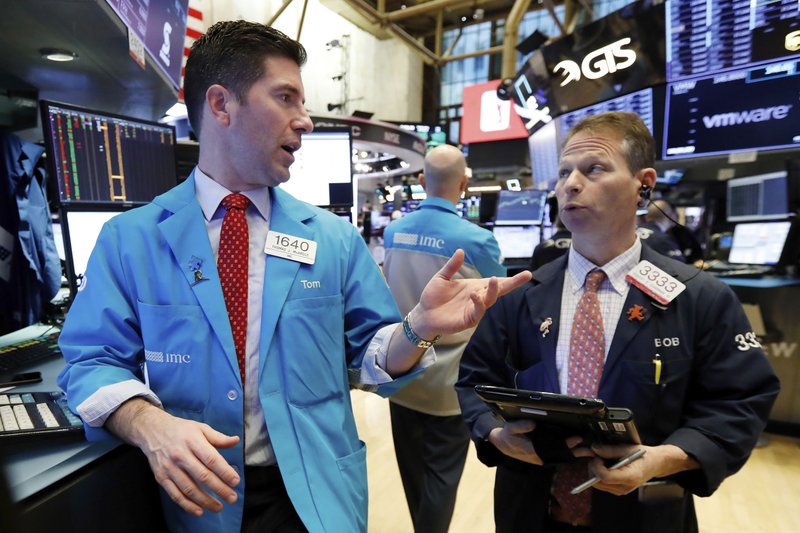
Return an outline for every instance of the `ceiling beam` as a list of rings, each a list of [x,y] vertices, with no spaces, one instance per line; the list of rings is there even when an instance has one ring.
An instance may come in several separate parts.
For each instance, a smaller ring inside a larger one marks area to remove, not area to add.
[[[266,23],[267,26],[272,26],[273,24],[288,6],[291,4],[292,0],[284,0],[283,3],[277,11],[272,16]]]
[[[530,4],[531,0],[516,0],[506,20],[503,47],[501,77],[506,78],[513,77],[516,72],[516,60],[517,52],[516,47],[519,41],[518,31],[520,22],[527,11]]]
[[[385,13],[384,18],[389,21],[395,22],[404,19],[428,13],[434,11],[442,11],[448,8],[454,8],[468,6],[477,6],[481,4],[486,4],[490,0],[431,0],[412,6],[406,8]]]
[[[365,0],[345,0],[346,3],[370,20],[370,22],[383,28],[396,37],[418,54],[426,64],[433,65],[438,63],[439,57],[409,34],[401,27],[396,24],[385,20],[384,16]]]

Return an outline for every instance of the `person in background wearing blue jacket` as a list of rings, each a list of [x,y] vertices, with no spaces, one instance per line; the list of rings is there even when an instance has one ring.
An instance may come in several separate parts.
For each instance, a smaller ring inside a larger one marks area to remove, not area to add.
[[[200,143],[199,164],[187,180],[146,206],[121,214],[104,226],[88,264],[84,287],[74,300],[59,342],[67,364],[58,379],[73,409],[83,418],[89,440],[113,435],[143,450],[161,488],[165,518],[172,531],[200,532],[265,531],[367,531],[366,451],[358,438],[350,400],[350,385],[389,396],[436,359],[430,346],[439,336],[474,327],[496,298],[528,280],[529,274],[509,279],[453,280],[465,257],[458,250],[426,286],[417,305],[402,319],[378,268],[355,228],[332,214],[296,200],[277,187],[287,180],[303,135],[314,128],[306,110],[300,70],[306,52],[300,44],[268,26],[241,21],[215,23],[192,47],[186,66],[185,97],[190,119]],[[226,207],[243,210],[235,237],[246,236],[246,258],[245,292],[237,301],[225,296],[217,263],[225,231]]]
[[[436,348],[437,362],[422,375],[389,399],[395,452],[415,532],[446,533],[450,523],[470,441],[468,430],[462,418],[454,387],[461,355],[472,333],[471,329],[440,338]],[[459,248],[465,251],[465,260],[457,272],[456,277],[467,279],[506,275],[506,269],[500,263],[500,249],[492,233],[460,217],[455,209],[468,183],[465,157],[457,147],[441,144],[426,154],[424,169],[420,179],[427,195],[417,210],[389,224],[384,233],[385,257],[382,270],[402,314],[409,312],[414,308],[427,284]]]
[[[589,116],[569,131],[561,154],[556,188],[560,217],[573,234],[570,252],[533,272],[533,282],[502,298],[482,319],[462,357],[457,393],[481,461],[495,467],[495,520],[498,533],[692,533],[698,531],[692,495],[708,496],[744,465],[761,433],[780,389],[778,380],[732,289],[710,275],[644,247],[634,231],[637,206],[656,181],[654,140],[641,118],[634,113],[612,112]],[[478,384],[597,397],[610,407],[629,408],[633,414],[642,445],[581,445],[581,436],[547,440],[532,420],[499,421],[474,392]],[[611,471],[603,460],[622,458],[640,447],[647,451],[641,459]],[[570,489],[594,475],[600,481],[581,495],[570,495]],[[576,480],[564,475],[574,470]]]

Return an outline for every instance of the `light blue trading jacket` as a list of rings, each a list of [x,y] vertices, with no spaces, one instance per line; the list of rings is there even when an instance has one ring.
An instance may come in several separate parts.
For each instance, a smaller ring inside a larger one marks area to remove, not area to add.
[[[351,407],[348,376],[355,374],[377,329],[401,320],[382,275],[355,229],[335,215],[296,200],[282,190],[272,188],[270,229],[317,242],[316,261],[312,266],[269,255],[266,261],[259,371],[259,393],[271,441],[289,496],[310,532],[354,532],[367,530],[367,485],[365,444],[359,440]],[[226,435],[243,435],[243,394],[233,339],[214,259],[192,177],[144,207],[118,215],[104,226],[87,268],[85,285],[70,310],[59,342],[67,363],[58,384],[66,390],[73,410],[101,387],[131,379],[144,380],[142,368],[146,350],[150,361],[157,361],[162,353],[163,363],[147,363],[149,385],[172,415],[204,422]],[[207,512],[199,519],[184,512],[161,491],[167,522],[175,532],[228,532],[241,530],[244,478],[237,487],[238,501],[218,514]],[[242,444],[218,451],[244,477]],[[421,371],[417,370],[402,378],[376,387],[379,394],[388,396]],[[95,440],[109,435],[104,430],[87,426],[87,437]],[[198,261],[205,281],[194,282]]]
[[[383,270],[393,295],[402,314],[406,314],[416,305],[425,286],[459,248],[464,249],[465,261],[454,277],[468,279],[496,276],[506,277],[506,268],[501,265],[501,253],[496,240],[491,232],[459,216],[453,203],[443,198],[430,196],[423,201],[417,210],[389,224],[384,231],[385,255]],[[436,345],[436,362],[419,378],[392,397],[392,401],[406,408],[434,416],[456,416],[460,414],[460,408],[454,386],[456,382],[461,355],[474,330],[470,329],[457,333],[443,336]]]

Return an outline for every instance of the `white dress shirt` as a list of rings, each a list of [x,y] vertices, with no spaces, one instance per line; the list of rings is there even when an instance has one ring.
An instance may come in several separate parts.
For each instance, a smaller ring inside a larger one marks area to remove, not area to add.
[[[569,252],[568,263],[563,286],[558,340],[556,350],[556,363],[558,374],[560,391],[566,394],[569,375],[568,371],[571,333],[574,316],[578,302],[583,294],[585,278],[590,271],[597,268],[603,271],[607,276],[598,289],[598,298],[604,327],[605,353],[606,358],[631,284],[625,280],[625,275],[638,264],[641,256],[641,242],[637,236],[634,244],[627,250],[602,266],[595,265],[571,247]]]

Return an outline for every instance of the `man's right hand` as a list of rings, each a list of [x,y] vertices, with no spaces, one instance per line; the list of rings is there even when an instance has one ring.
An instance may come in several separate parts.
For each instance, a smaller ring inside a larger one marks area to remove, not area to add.
[[[209,492],[213,492],[228,503],[235,503],[238,497],[233,489],[240,481],[240,477],[215,448],[228,448],[239,443],[239,436],[227,436],[215,430],[206,424],[175,417],[141,398],[134,398],[122,404],[106,422],[105,427],[124,441],[140,448],[146,456],[156,480],[165,490],[172,500],[188,512],[198,516],[202,516],[204,508],[216,513],[222,510],[222,503]]]
[[[543,461],[537,454],[530,438],[527,434],[534,430],[536,426],[535,422],[528,420],[507,421],[503,428],[494,428],[489,434],[487,440],[497,448],[502,453],[517,460],[537,465],[542,465]],[[574,452],[576,457],[585,456],[594,456],[590,449],[577,446],[584,440],[579,436],[574,436],[566,439],[566,444]]]

